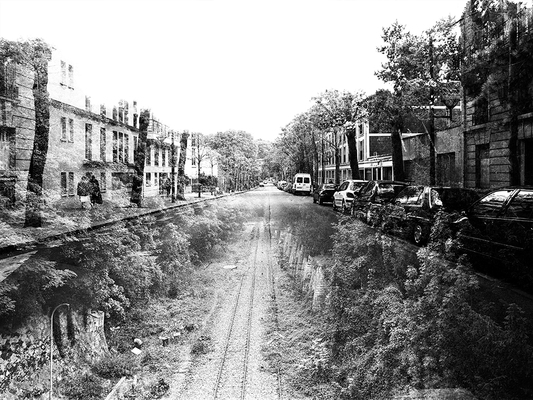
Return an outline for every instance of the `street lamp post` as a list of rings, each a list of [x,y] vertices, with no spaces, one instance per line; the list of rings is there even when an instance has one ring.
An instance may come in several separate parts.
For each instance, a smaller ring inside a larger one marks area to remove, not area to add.
[[[53,311],[52,312],[50,319],[50,385],[49,400],[52,400],[53,386],[53,320],[54,314],[59,307],[64,306],[70,307],[70,303],[62,303],[55,307]]]

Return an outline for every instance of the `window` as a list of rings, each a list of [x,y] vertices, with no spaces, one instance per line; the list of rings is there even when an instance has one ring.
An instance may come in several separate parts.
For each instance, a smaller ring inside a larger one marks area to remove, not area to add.
[[[0,171],[5,171],[11,168],[15,167],[14,141],[15,139],[15,128],[0,127]]]
[[[146,164],[147,166],[151,166],[152,164],[152,157],[151,155],[152,151],[151,147],[147,147],[146,150]]]
[[[73,67],[74,66],[70,65],[68,67],[68,75],[69,81],[68,85],[70,89],[72,89],[74,88],[74,84]]]
[[[533,185],[533,139],[528,139],[526,140],[522,140],[520,144],[521,150],[520,158],[521,164],[522,185]]]
[[[124,162],[124,134],[121,132],[119,132],[118,135],[118,146],[119,144],[118,153],[118,159],[120,162]]]
[[[306,177],[304,177],[304,183],[310,183],[310,178]]]
[[[74,142],[74,123],[73,119],[69,119],[69,142]]]
[[[437,168],[436,175],[437,184],[444,186],[451,185],[456,180],[455,167],[455,153],[453,152],[447,153],[437,154]]]
[[[138,138],[137,136],[133,136],[133,155],[134,161],[133,159],[134,163],[137,157],[138,145]]]
[[[487,123],[489,120],[489,104],[487,99],[483,97],[478,100],[475,106],[474,112],[472,115],[472,125],[477,125]]]
[[[67,196],[68,194],[68,190],[67,173],[65,172],[61,172],[60,177],[61,195],[62,196]]]
[[[163,149],[162,152],[162,166],[164,167],[168,165],[166,165],[167,159],[167,151],[168,151],[167,149]]]
[[[117,131],[113,131],[113,144],[112,142],[113,148],[113,162],[118,162],[118,133]]]
[[[69,196],[73,196],[75,195],[74,184],[74,172],[61,172],[60,174],[60,178],[61,196],[64,197]]]
[[[125,142],[124,147],[124,161],[127,165],[129,162],[129,136],[128,134],[124,134],[124,138]]]
[[[101,128],[100,131],[100,158],[102,161],[106,161],[106,130],[105,128]]]
[[[61,117],[61,139],[62,141],[66,141],[67,139],[67,124],[66,117]]]
[[[68,175],[68,194],[69,196],[73,196],[75,195],[74,184],[74,172],[69,172]]]
[[[68,85],[67,84],[67,66],[65,61],[62,61],[60,62],[61,66],[61,80],[60,84],[64,86]]]
[[[155,148],[154,151],[154,160],[155,166],[159,166],[159,156],[160,150],[159,148]]]
[[[101,172],[100,175],[100,191],[102,192],[106,192],[107,186],[106,172]]]
[[[0,96],[5,97],[12,99],[18,99],[18,86],[16,86],[16,64],[11,61],[7,61],[5,58],[0,61]]]
[[[92,125],[90,124],[85,124],[85,158],[88,160],[92,160]]]
[[[496,216],[500,211],[503,205],[513,190],[501,190],[492,193],[488,195],[483,198],[472,208],[472,212],[474,215],[485,216]]]
[[[146,173],[145,182],[145,186],[149,187],[149,185],[150,187],[152,183],[151,181],[152,177],[150,172],[148,172]]]
[[[476,145],[476,170],[475,174],[476,180],[476,188],[490,188],[490,153],[489,144],[484,144],[482,145]]]
[[[196,164],[196,152],[195,148],[192,148],[191,151],[191,155],[192,163],[191,161],[192,166],[195,166]]]

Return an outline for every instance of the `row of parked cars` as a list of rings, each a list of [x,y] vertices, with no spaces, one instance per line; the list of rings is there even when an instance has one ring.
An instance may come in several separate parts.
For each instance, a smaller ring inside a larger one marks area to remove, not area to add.
[[[331,183],[319,185],[313,192],[313,201],[318,204],[331,203],[334,209],[350,214],[370,224],[390,228],[398,233],[408,236],[414,243],[421,245],[428,241],[437,213],[442,210],[450,215],[451,231],[459,237],[465,249],[481,254],[489,254],[493,257],[533,257],[533,187],[526,186],[501,188],[485,193],[480,193],[472,189],[417,185],[394,181],[374,181],[348,180],[337,186]]]

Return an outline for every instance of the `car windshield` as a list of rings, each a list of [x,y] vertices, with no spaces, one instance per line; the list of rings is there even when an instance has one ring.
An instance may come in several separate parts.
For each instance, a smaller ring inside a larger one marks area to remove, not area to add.
[[[324,184],[323,187],[323,189],[333,189],[333,190],[335,189],[335,185],[333,184]]]
[[[352,182],[350,186],[350,189],[356,191],[358,191],[363,185],[364,187],[365,182]]]
[[[416,204],[418,203],[424,188],[423,186],[410,186],[403,189],[399,194],[396,200],[401,204]]]
[[[506,190],[500,190],[489,194],[482,198],[478,203],[474,205],[472,209],[472,213],[476,215],[494,216],[499,213],[503,205],[513,190],[511,188]]]

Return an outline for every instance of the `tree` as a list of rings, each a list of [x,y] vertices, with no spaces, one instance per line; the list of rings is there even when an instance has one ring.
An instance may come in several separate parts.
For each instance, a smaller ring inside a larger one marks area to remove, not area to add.
[[[319,107],[315,107],[313,111],[317,112],[330,128],[337,129],[346,136],[348,147],[348,154],[352,176],[352,179],[360,179],[358,163],[357,142],[357,126],[363,122],[367,116],[367,112],[365,102],[365,97],[362,92],[357,92],[353,93],[346,91],[340,91],[336,90],[330,91],[326,91],[314,98]]]
[[[186,181],[185,170],[186,155],[188,143],[189,133],[186,129],[181,135],[180,140],[180,150],[178,162],[178,192],[176,198],[180,200],[186,200],[184,194]]]
[[[48,63],[51,58],[51,47],[40,39],[36,39],[23,42],[14,42],[0,39],[0,61],[3,66],[12,62],[29,69],[33,74],[33,89],[35,120],[35,132],[28,174],[26,204],[25,227],[41,227],[42,223],[43,189],[43,175],[48,153],[50,122],[50,101],[47,88],[48,84]]]
[[[224,132],[218,132],[210,139],[210,147],[219,154],[218,161],[219,167],[225,178],[226,190],[239,190],[245,187],[245,183],[250,179],[252,170],[250,166],[256,164],[257,147],[251,134],[244,131],[229,130]]]
[[[367,99],[369,126],[372,132],[390,132],[391,136],[393,167],[393,174],[395,179],[401,181],[405,180],[405,174],[403,166],[403,157],[401,132],[404,131],[404,115],[410,111],[401,108],[402,103],[398,101],[392,92],[382,89],[371,95]]]
[[[197,166],[198,175],[197,177],[199,186],[200,184],[199,180],[201,173],[201,165],[203,160],[208,158],[211,150],[209,146],[209,138],[201,133],[191,133],[193,143],[192,144],[192,163]],[[201,197],[201,190],[200,186],[198,188],[198,197]]]
[[[453,84],[460,78],[459,60],[460,60],[459,44],[454,31],[454,23],[450,17],[437,22],[433,27],[419,36],[409,33],[404,26],[396,22],[389,27],[383,29],[382,39],[386,43],[377,50],[388,58],[382,65],[382,69],[376,72],[379,79],[392,84],[395,103],[391,117],[394,127],[391,137],[393,148],[401,147],[401,139],[397,133],[403,129],[401,115],[408,109],[413,114],[427,121],[427,131],[430,143],[430,184],[434,184],[436,179],[435,162],[435,122],[434,107],[437,101],[441,101],[446,96],[450,96],[450,90],[459,90],[458,86]],[[402,163],[397,154],[393,153],[394,168],[403,175],[399,165]]]

